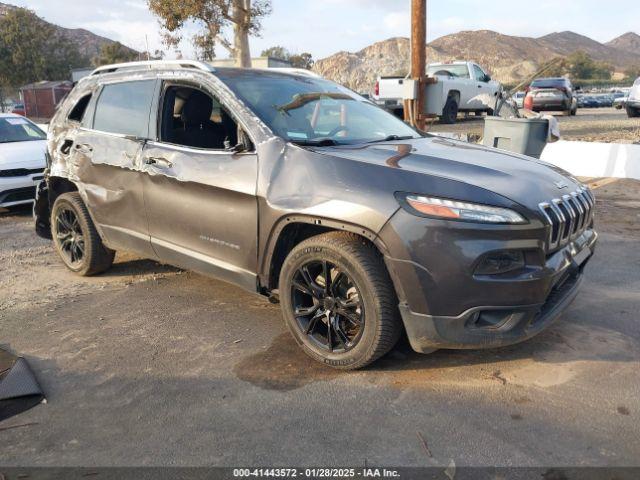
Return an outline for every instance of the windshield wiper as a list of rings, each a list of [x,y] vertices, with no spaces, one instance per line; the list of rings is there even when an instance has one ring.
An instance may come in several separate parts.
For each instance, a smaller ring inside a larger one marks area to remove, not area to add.
[[[291,142],[297,145],[302,146],[315,146],[320,147],[335,146],[340,144],[333,139],[327,138],[322,139],[312,140],[291,140]]]
[[[411,136],[410,136],[389,135],[383,139],[373,140],[365,143],[377,143],[389,141],[394,141],[403,140],[414,139],[417,137]]]

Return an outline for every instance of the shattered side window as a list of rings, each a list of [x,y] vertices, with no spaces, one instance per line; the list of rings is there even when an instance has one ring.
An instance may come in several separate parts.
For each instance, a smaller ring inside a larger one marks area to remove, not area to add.
[[[89,94],[82,97],[76,104],[68,115],[68,119],[74,121],[78,122],[82,122],[83,119],[92,96],[93,95]]]
[[[93,128],[97,130],[112,133],[135,136],[144,138],[148,137],[149,123],[149,115],[154,94],[155,80],[142,80],[105,85],[102,90],[97,102]]]

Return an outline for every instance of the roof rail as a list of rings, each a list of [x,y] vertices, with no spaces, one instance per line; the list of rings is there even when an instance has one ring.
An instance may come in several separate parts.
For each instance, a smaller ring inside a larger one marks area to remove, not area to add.
[[[267,69],[273,71],[280,71],[286,73],[298,75],[305,76],[313,78],[322,78],[320,75],[310,70],[301,68],[282,67],[280,68],[273,68]]]
[[[213,67],[205,62],[190,60],[154,60],[150,61],[141,61],[107,65],[96,68],[91,74],[92,76],[107,73],[111,73],[124,70],[137,70],[146,68],[150,70],[153,69],[158,69],[166,67],[174,68],[195,69],[211,72],[213,71]]]
[[[322,78],[320,75],[310,70],[301,68],[283,67],[272,67],[268,68],[252,68],[252,70],[257,71],[269,72],[282,73],[292,75],[304,76],[314,78]]]

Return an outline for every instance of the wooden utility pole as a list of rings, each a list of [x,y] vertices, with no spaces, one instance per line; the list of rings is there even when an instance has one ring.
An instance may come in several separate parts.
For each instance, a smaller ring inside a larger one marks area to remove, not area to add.
[[[412,0],[411,69],[411,78],[417,82],[417,97],[414,103],[414,117],[417,128],[421,130],[425,129],[424,101],[426,80],[426,37],[427,39],[426,25],[427,0]]]

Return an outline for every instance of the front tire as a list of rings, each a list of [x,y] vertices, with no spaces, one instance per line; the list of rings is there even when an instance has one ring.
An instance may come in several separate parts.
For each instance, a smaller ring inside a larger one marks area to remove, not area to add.
[[[636,109],[632,107],[626,107],[628,118],[635,118],[640,116],[640,109]]]
[[[317,361],[338,369],[351,370],[364,367],[389,352],[397,342],[401,333],[401,325],[394,288],[381,256],[375,248],[359,236],[343,232],[332,232],[307,239],[294,248],[286,258],[280,274],[279,293],[285,323],[296,341],[306,354]]]
[[[51,213],[51,231],[55,247],[60,257],[67,268],[82,276],[96,275],[105,271],[111,267],[116,253],[104,245],[91,219],[87,209],[78,192],[71,192],[60,195],[54,203]]]

